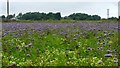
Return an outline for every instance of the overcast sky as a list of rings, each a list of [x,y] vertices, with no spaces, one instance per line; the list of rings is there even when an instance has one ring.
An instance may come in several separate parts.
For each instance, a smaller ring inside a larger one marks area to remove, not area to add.
[[[120,0],[9,0],[12,2],[118,2]],[[8,0],[0,0],[0,1],[4,2]]]
[[[113,17],[118,17],[118,1],[120,0],[9,0],[10,2],[10,14],[14,14],[15,13],[16,15],[21,12],[23,13],[30,12],[46,12],[44,13],[53,12],[61,12],[61,15],[64,16],[68,16],[69,14],[76,13],[86,13],[90,15],[98,15],[102,17],[102,18],[106,18],[107,16],[107,9],[110,9],[110,17],[115,16]],[[0,15],[6,15],[6,1],[8,0],[0,0]]]

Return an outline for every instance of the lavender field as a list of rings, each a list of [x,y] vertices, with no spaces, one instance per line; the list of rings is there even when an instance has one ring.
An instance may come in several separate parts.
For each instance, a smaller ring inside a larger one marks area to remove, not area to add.
[[[118,31],[117,33],[118,28],[118,24],[116,23],[85,23],[79,22],[81,23],[3,23],[2,26],[2,50],[3,50],[2,54],[3,66],[5,66],[5,67],[14,65],[17,66],[117,66],[118,64]]]

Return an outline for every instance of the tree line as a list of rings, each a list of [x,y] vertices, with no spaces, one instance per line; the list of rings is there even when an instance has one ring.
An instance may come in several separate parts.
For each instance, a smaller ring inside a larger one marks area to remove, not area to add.
[[[10,15],[6,17],[3,15],[1,16],[2,20],[7,19],[12,19],[16,18],[14,19],[25,20],[56,20],[67,19],[70,20],[68,19],[73,20],[101,20],[101,17],[97,15],[90,15],[83,13],[75,13],[68,15],[70,16],[61,17],[61,13],[60,12],[54,13],[51,12],[47,13],[31,12],[28,12],[24,14],[20,13],[16,16],[14,15],[16,14]],[[118,19],[115,17],[110,17],[112,18],[107,18],[110,20]]]
[[[26,13],[22,15],[22,13],[19,13],[17,17],[18,19],[23,20],[45,20],[49,19],[56,20],[60,20],[61,19],[61,15],[58,11],[58,13],[53,13],[51,12],[47,14],[45,13],[33,12],[29,12],[27,13]]]
[[[65,16],[64,19],[68,19],[77,20],[100,20],[102,18],[100,16],[96,15],[90,15],[83,13],[74,13],[68,16]]]

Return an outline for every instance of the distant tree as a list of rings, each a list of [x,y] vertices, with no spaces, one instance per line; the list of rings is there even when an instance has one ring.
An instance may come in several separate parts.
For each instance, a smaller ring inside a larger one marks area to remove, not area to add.
[[[87,20],[93,20],[93,17],[90,15],[88,15]]]
[[[24,14],[20,13],[19,13],[17,17],[18,19],[29,20],[50,20],[48,19],[54,20],[58,20],[62,19],[60,12],[54,13],[50,12],[46,14],[46,13],[32,12],[28,12]],[[99,20],[102,18],[100,16],[96,15],[91,15],[93,16],[83,13],[75,13],[71,14],[68,16],[63,17],[63,19],[67,19],[76,20]]]
[[[5,19],[5,15],[1,15],[3,16],[0,16],[0,20],[4,21]]]
[[[101,18],[101,17],[97,15],[93,15],[93,16],[87,14],[81,13],[74,13],[68,16],[70,19],[77,20],[100,20]]]
[[[47,15],[47,19],[50,19],[55,20],[55,14],[51,12],[50,11]]]
[[[19,13],[16,17],[17,19],[21,19],[22,17],[22,13]]]
[[[63,17],[63,19],[68,19],[68,16],[64,16],[66,17]]]
[[[15,14],[13,14],[13,17],[15,17]]]
[[[70,19],[70,17],[69,16],[65,16],[65,17],[62,18],[64,19]]]
[[[29,12],[24,14],[21,16],[19,15],[17,16],[22,18],[20,19],[29,20],[46,20],[50,19],[55,20],[60,20],[61,19],[61,15],[58,11],[58,13],[54,13],[50,12],[48,14],[44,13],[34,12]]]
[[[14,15],[9,15],[8,14],[7,19],[10,19],[14,17]]]
[[[93,20],[100,20],[101,18],[101,17],[97,15],[93,15],[92,18],[93,16]]]
[[[108,20],[117,20],[119,18],[115,17],[110,17],[112,18],[108,18]]]
[[[60,20],[61,19],[61,15],[59,11],[58,13],[55,14],[55,18],[56,20]]]
[[[29,12],[27,13],[22,15],[21,19],[26,20],[30,20],[31,19],[32,21],[31,17],[32,19],[31,14],[31,12]]]
[[[41,13],[41,19],[43,20],[47,20],[47,14],[45,13]]]
[[[2,14],[1,19],[5,19],[5,15],[3,15]]]

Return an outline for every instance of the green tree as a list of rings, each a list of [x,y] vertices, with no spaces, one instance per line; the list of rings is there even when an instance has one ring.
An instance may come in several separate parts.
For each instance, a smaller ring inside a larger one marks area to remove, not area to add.
[[[10,19],[14,17],[14,15],[9,15],[8,14],[7,19]]]
[[[19,13],[16,17],[18,18],[16,19],[21,19],[22,17],[22,13]]]
[[[112,18],[108,18],[108,20],[117,20],[119,18],[115,17],[110,17]]]
[[[93,15],[92,18],[93,16],[93,20],[100,20],[101,18],[101,17],[97,15]]]
[[[101,17],[97,15],[93,15],[93,16],[83,13],[74,13],[68,16],[70,19],[77,20],[100,20],[101,18]]]
[[[55,14],[51,12],[50,11],[47,15],[47,19],[50,19],[55,20]]]
[[[2,14],[1,19],[5,19],[5,15],[3,15]]]
[[[56,20],[60,20],[61,19],[61,15],[59,11],[58,13],[55,14],[55,18]]]
[[[61,14],[59,13],[61,12],[54,13],[50,12],[46,14],[46,13],[33,12],[29,12],[27,13],[26,13],[22,15],[22,13],[19,13],[17,17],[18,19],[29,20],[50,20],[48,19],[54,20],[58,20],[62,19]],[[65,16],[63,19],[67,19],[78,20],[99,20],[102,18],[100,16],[96,15],[90,15],[83,13],[74,13],[72,14],[68,15],[70,16]]]

